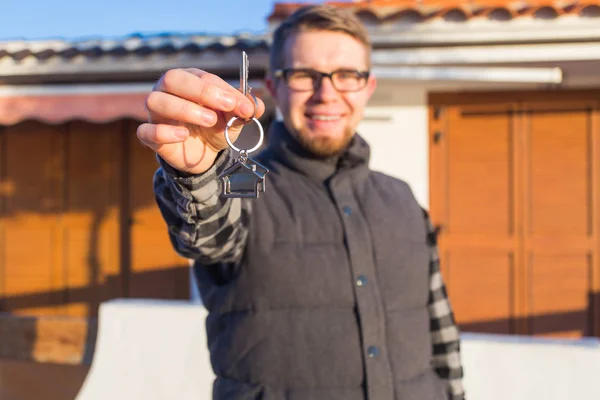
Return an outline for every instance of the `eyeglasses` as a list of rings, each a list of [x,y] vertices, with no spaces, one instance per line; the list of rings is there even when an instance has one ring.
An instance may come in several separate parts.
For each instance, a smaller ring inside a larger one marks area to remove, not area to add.
[[[322,83],[323,78],[328,77],[331,81],[334,88],[340,92],[352,92],[361,90],[366,86],[370,73],[369,71],[362,71],[347,69],[342,69],[327,73],[322,72],[311,69],[279,69],[274,72],[274,78],[282,78],[287,87],[295,91],[311,91],[318,90]]]

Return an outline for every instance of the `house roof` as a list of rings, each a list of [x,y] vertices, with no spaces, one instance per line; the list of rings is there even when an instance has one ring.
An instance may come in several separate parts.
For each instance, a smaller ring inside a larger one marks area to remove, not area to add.
[[[168,33],[149,35],[135,34],[121,38],[96,38],[76,40],[22,40],[0,41],[0,124],[13,124],[26,119],[37,119],[57,123],[79,118],[97,121],[106,121],[126,116],[141,120],[147,115],[142,103],[153,82],[165,71],[172,68],[199,67],[233,81],[238,80],[240,51],[246,51],[250,59],[250,78],[256,81],[263,77],[267,67],[271,32],[259,34],[242,33],[233,35],[184,34]],[[371,31],[374,61],[383,65],[461,65],[465,63],[486,64],[503,62],[503,54],[512,51],[510,45],[523,45],[522,53],[534,45],[549,44],[567,46],[569,60],[598,59],[596,45],[600,40],[600,0],[469,0],[374,0],[370,1],[329,1],[325,3],[350,9],[357,13]],[[271,27],[306,3],[282,3],[276,3],[268,20]],[[86,86],[85,93],[70,93],[71,87]],[[110,92],[102,93],[95,86],[113,85]],[[49,88],[49,93],[40,93],[40,87]],[[575,46],[596,46],[586,50]],[[27,92],[30,83],[35,93]],[[474,52],[480,55],[476,58],[469,56]],[[545,51],[540,46],[535,54]]]
[[[40,61],[48,60],[54,57],[58,57],[66,59],[74,59],[80,56],[95,58],[108,55],[116,58],[133,55],[141,57],[156,54],[170,55],[174,53],[188,53],[193,54],[205,51],[209,51],[222,53],[233,49],[249,51],[268,48],[268,44],[264,36],[247,34],[215,36],[217,35],[163,33],[150,35],[135,34],[122,38],[95,38],[79,40],[67,40],[63,39],[49,40],[22,40],[0,41],[0,62],[7,58],[17,61],[22,61],[32,57]]]
[[[210,71],[217,71],[224,79],[239,80],[239,59],[242,49],[250,55],[250,78],[254,81],[263,77],[268,57],[268,39],[262,35],[253,34],[221,35],[164,33],[152,35],[136,34],[122,38],[104,38],[77,40],[22,40],[0,41],[0,125],[11,125],[27,119],[36,119],[51,123],[59,123],[74,119],[103,122],[126,117],[143,120],[147,117],[144,102],[153,82],[165,71],[172,68],[198,67]],[[261,92],[253,85],[257,95]]]
[[[121,38],[95,38],[79,40],[22,40],[0,41],[0,84],[24,84],[31,83],[153,81],[165,70],[178,67],[199,67],[209,70],[217,70],[228,79],[238,74],[239,56],[241,49],[249,54],[251,62],[251,73],[256,78],[262,77],[268,64],[268,50],[271,39],[271,32],[259,34],[243,33],[232,35],[186,34],[168,33],[149,35],[135,34]],[[325,3],[354,10],[369,27],[374,48],[440,46],[469,43],[516,43],[549,42],[600,39],[600,0],[382,0],[366,1],[329,1]],[[272,28],[278,22],[306,3],[276,3],[268,19]],[[533,21],[538,23],[513,25],[520,21]]]
[[[525,0],[521,1],[511,0],[373,0],[369,1],[328,1],[324,3],[352,10],[364,18],[370,18],[380,22],[389,22],[401,20],[419,23],[438,19],[456,21],[464,21],[476,18],[505,21],[524,17],[528,18],[551,19],[567,16],[596,17],[600,16],[600,1],[596,0]],[[306,5],[306,3],[283,3],[276,3],[272,12],[268,17],[269,21],[274,22],[285,18],[299,8]]]
[[[243,50],[252,55],[251,62],[255,67],[250,73],[263,73],[262,69],[256,67],[264,64],[268,50],[268,40],[264,35],[248,34],[230,35],[182,34],[166,33],[165,34],[147,35],[136,34],[122,38],[105,38],[78,40],[24,40],[0,41],[0,84],[51,83],[82,81],[91,82],[142,81],[146,80],[153,81],[165,70],[177,67],[201,67],[205,69],[218,68],[221,73],[229,73],[233,76],[239,72],[239,54]]]

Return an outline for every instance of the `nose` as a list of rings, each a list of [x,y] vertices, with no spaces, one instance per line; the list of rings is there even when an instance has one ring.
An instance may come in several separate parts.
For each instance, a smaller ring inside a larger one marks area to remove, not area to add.
[[[335,99],[339,96],[339,92],[334,88],[332,81],[328,77],[324,77],[321,81],[321,84],[315,89],[313,97],[317,100],[324,102],[329,101]]]

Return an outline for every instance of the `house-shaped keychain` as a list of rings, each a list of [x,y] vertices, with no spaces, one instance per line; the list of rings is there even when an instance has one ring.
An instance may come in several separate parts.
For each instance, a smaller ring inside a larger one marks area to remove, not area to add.
[[[264,192],[266,188],[265,183],[265,176],[269,171],[268,169],[250,158],[243,162],[237,162],[232,166],[223,172],[219,177],[223,186],[222,196],[228,198],[258,198],[260,192]]]
[[[260,193],[266,191],[265,180],[265,176],[270,170],[248,157],[248,154],[260,148],[264,138],[264,131],[260,122],[256,117],[256,111],[258,108],[258,101],[252,93],[255,103],[254,116],[245,122],[254,122],[257,126],[260,134],[258,142],[253,148],[245,150],[238,149],[232,142],[227,131],[239,117],[233,116],[225,126],[224,135],[228,145],[232,149],[238,152],[239,156],[235,164],[224,171],[219,177],[222,183],[222,197],[229,198],[258,198]],[[248,58],[245,52],[242,52],[242,61],[240,67],[240,89],[244,95],[251,94],[248,84]]]

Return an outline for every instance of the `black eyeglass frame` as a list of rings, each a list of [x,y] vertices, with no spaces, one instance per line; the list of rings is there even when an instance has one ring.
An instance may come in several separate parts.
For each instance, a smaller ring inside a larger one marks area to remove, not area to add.
[[[334,88],[340,92],[356,92],[365,88],[368,82],[371,72],[368,70],[363,71],[350,69],[339,69],[328,73],[308,68],[284,68],[275,70],[273,76],[278,79],[282,79],[288,88],[294,91],[313,91],[317,90],[321,87],[323,79],[328,76]],[[291,88],[288,83],[288,76],[295,72],[306,72],[314,74],[320,77],[313,85],[312,89],[300,90]],[[339,90],[336,86],[333,78],[335,74],[347,72],[357,73],[357,77],[360,79],[364,79],[364,84],[357,89],[349,90]]]

